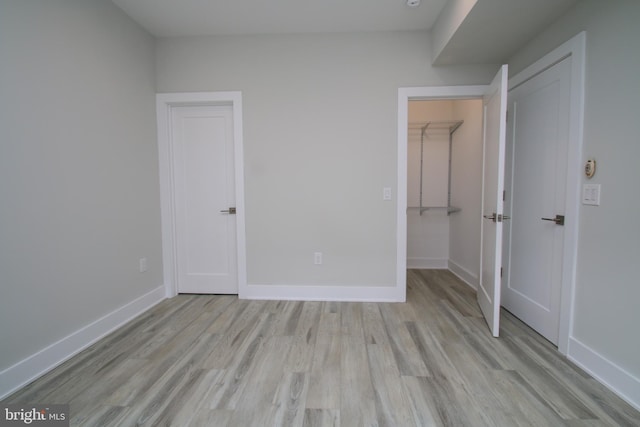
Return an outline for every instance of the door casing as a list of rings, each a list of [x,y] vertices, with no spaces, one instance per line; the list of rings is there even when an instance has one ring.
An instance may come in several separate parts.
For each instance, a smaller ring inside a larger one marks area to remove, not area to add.
[[[406,299],[407,240],[407,199],[408,149],[407,145],[408,137],[408,119],[409,101],[426,100],[482,99],[489,85],[474,85],[472,86],[404,87],[398,89],[398,114],[397,163],[397,211],[396,216],[397,220],[396,229],[397,243],[396,252],[397,256],[396,265],[396,277],[397,287],[402,293],[402,301]]]
[[[245,209],[244,186],[244,158],[242,124],[242,94],[238,91],[223,92],[160,93],[156,95],[156,106],[158,134],[159,176],[160,180],[161,212],[164,281],[166,297],[170,298],[178,294],[175,225],[174,196],[174,172],[172,166],[173,162],[171,146],[171,110],[176,107],[193,106],[205,106],[228,105],[232,107],[233,115],[233,134],[235,178],[236,213],[236,227],[238,290],[239,297],[246,295],[247,282],[246,259]]]

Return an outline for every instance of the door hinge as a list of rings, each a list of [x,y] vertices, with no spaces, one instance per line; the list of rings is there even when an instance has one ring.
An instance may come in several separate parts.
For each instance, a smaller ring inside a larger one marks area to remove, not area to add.
[[[506,190],[503,190],[503,201],[507,200],[506,199]]]
[[[504,277],[503,276],[503,269],[501,266],[500,271],[500,278]]]

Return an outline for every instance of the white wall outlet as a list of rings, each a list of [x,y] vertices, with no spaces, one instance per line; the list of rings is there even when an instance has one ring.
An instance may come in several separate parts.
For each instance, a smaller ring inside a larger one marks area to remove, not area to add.
[[[388,201],[392,200],[392,196],[391,187],[384,187],[383,190],[383,199],[384,201]]]
[[[314,255],[314,264],[317,265],[321,265],[322,263],[322,252],[315,252]]]
[[[590,205],[599,206],[600,204],[600,184],[583,184],[582,199],[582,204],[586,205]]]
[[[139,272],[142,273],[147,271],[148,270],[147,259],[148,258],[144,257],[139,259]]]

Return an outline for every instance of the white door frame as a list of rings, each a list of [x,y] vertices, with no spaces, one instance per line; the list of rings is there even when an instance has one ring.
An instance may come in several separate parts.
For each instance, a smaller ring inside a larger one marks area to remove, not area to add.
[[[407,200],[408,150],[408,113],[409,101],[418,100],[482,99],[489,85],[478,85],[476,86],[405,87],[398,89],[397,154],[397,232],[397,248],[396,275],[397,288],[402,290],[402,301],[406,300],[407,239]],[[480,220],[477,221],[480,227]]]
[[[586,33],[581,32],[517,74],[509,80],[509,90],[513,89],[566,58],[571,57],[570,72],[571,77],[568,158],[565,216],[568,220],[565,225],[564,236],[559,328],[558,349],[560,353],[567,355],[573,328],[573,319],[579,223],[580,192],[583,160],[582,156],[584,115],[584,90],[585,68]]]
[[[244,192],[244,164],[242,122],[242,94],[238,91],[224,92],[161,93],[156,95],[156,104],[158,136],[159,173],[160,183],[163,265],[164,281],[166,297],[170,298],[178,294],[177,281],[177,268],[175,228],[174,191],[174,173],[172,165],[172,144],[171,111],[174,107],[231,105],[233,113],[233,130],[236,206],[237,211],[236,218],[238,293],[242,298],[246,293],[247,276],[246,271],[246,246]]]

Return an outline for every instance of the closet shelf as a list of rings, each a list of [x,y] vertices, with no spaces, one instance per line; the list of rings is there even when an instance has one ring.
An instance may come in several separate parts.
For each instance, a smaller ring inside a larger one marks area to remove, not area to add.
[[[410,122],[407,128],[411,131],[420,131],[423,135],[429,133],[440,134],[445,135],[454,133],[463,123],[462,119],[455,121],[438,121],[416,122]]]
[[[410,210],[414,210],[419,211],[419,212],[421,216],[423,212],[432,210],[435,211],[441,211],[446,210],[447,214],[449,214],[461,211],[461,209],[457,207],[449,206],[410,206],[406,209]]]

